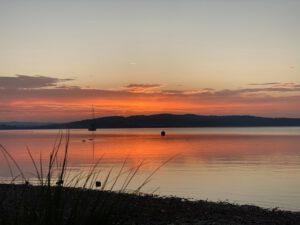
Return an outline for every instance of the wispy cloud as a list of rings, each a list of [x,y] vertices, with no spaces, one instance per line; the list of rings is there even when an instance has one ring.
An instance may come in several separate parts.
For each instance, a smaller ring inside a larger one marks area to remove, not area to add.
[[[124,87],[112,90],[102,89],[83,88],[76,86],[59,85],[59,83],[67,80],[55,79],[51,79],[46,82],[42,82],[34,85],[14,85],[13,88],[0,88],[0,118],[3,120],[34,120],[47,121],[51,120],[58,121],[64,121],[85,118],[89,116],[91,105],[95,106],[97,116],[112,115],[146,114],[163,112],[178,113],[217,114],[251,114],[265,116],[279,116],[300,117],[300,88],[299,84],[293,83],[274,83],[268,86],[264,85],[251,88],[228,89],[218,90],[210,88],[191,90],[177,89],[169,89],[159,84],[130,84]]]
[[[162,87],[162,85],[158,84],[128,84],[130,85],[126,85],[125,88],[126,89],[131,92],[140,93],[147,92],[151,92],[155,89]]]
[[[53,87],[60,83],[68,81],[70,81],[73,79],[61,79],[52,77],[35,75],[37,76],[25,75],[17,75],[12,77],[8,76],[0,76],[0,88],[5,89],[19,89],[38,88]]]
[[[276,85],[281,83],[279,82],[271,82],[267,83],[252,83],[248,85],[255,86],[263,86]]]
[[[293,88],[294,87],[300,87],[300,84],[299,84],[292,82],[271,82],[267,83],[252,83],[248,85],[253,86],[261,86],[276,87],[278,88],[279,87]]]

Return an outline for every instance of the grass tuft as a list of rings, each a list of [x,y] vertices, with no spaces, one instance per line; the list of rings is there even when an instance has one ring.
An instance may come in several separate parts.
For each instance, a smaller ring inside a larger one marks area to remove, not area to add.
[[[104,155],[94,162],[94,156],[92,165],[87,173],[80,171],[76,174],[71,175],[68,166],[70,139],[70,130],[65,131],[59,130],[52,148],[49,155],[48,164],[43,166],[42,155],[40,151],[39,160],[35,160],[28,145],[26,148],[27,152],[33,166],[35,173],[32,175],[37,178],[37,182],[30,183],[28,179],[15,159],[4,146],[0,144],[0,149],[9,169],[11,177],[11,184],[17,184],[19,180],[23,183],[21,192],[17,192],[17,196],[12,197],[18,201],[13,204],[14,210],[9,212],[3,209],[10,206],[13,203],[3,198],[0,204],[0,224],[11,225],[68,225],[66,224],[83,225],[88,224],[119,225],[124,223],[124,218],[120,219],[115,213],[117,211],[124,212],[130,208],[128,205],[123,202],[125,196],[118,194],[111,195],[103,193],[113,193],[114,191],[120,193],[125,193],[129,192],[128,188],[145,163],[145,160],[141,161],[138,165],[127,170],[125,169],[128,157],[124,160],[122,165],[116,176],[112,178],[113,166],[104,176],[103,183],[98,179],[103,172],[99,167]],[[153,171],[132,193],[139,194],[144,186],[150,182],[152,176],[163,166],[172,159],[169,159]],[[87,198],[87,193],[95,187],[98,191],[93,193],[93,198]],[[116,184],[120,181],[121,177],[125,178],[119,190],[116,190]],[[18,171],[18,175],[13,174],[15,168]],[[74,189],[81,190],[77,191],[68,191]],[[11,188],[18,188],[16,185]],[[46,171],[43,170],[47,167]]]

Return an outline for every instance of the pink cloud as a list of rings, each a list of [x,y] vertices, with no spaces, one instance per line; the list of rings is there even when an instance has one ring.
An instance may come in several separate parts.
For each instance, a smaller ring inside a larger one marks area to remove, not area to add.
[[[61,86],[37,88],[36,84],[34,88],[20,88],[14,89],[10,88],[0,89],[0,120],[67,121],[86,118],[90,116],[91,105],[95,106],[97,116],[116,115],[148,114],[157,113],[186,113],[226,115],[231,114],[249,114],[266,116],[300,117],[300,89],[299,84],[288,85],[274,86],[275,85],[250,88],[232,89],[217,90],[209,88],[194,90],[172,90],[164,89],[162,85],[156,84],[132,84],[128,85],[124,88],[114,90],[83,88],[76,86]]]

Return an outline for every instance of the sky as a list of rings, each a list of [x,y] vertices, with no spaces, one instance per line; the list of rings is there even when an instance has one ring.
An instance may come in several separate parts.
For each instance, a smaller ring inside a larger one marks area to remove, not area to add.
[[[0,0],[0,121],[68,121],[90,117],[93,104],[97,116],[166,113],[191,113],[209,115],[252,115],[274,117],[300,117],[300,26],[300,1],[294,0],[154,0],[112,0],[108,1],[94,0]]]

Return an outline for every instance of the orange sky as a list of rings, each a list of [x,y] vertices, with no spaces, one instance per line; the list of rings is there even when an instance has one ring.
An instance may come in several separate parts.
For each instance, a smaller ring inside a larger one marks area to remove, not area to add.
[[[26,76],[22,75],[7,79],[1,78],[6,85],[0,86],[0,116],[3,121],[13,120],[26,121],[68,121],[87,118],[91,116],[92,104],[95,109],[96,116],[147,114],[162,113],[175,113],[179,114],[188,113],[211,115],[243,115],[247,114],[272,117],[300,117],[300,85],[296,83],[277,83],[255,84],[245,85],[245,88],[216,90],[211,88],[195,90],[196,89],[185,90],[181,89],[171,90],[162,85],[152,84],[132,84],[113,89],[98,89],[75,87],[67,85],[69,81],[49,77],[37,76]]]
[[[36,0],[25,1],[12,0],[0,2],[0,49],[0,121],[67,121],[91,117],[91,105],[95,106],[97,116],[163,113],[185,113],[225,115],[232,114],[248,114],[275,117],[300,117],[299,103],[300,89],[300,48],[299,41],[300,1],[287,0],[283,1],[236,1],[220,0],[216,1],[138,0],[112,0],[108,1],[80,0],[73,1],[67,0],[56,1]]]

